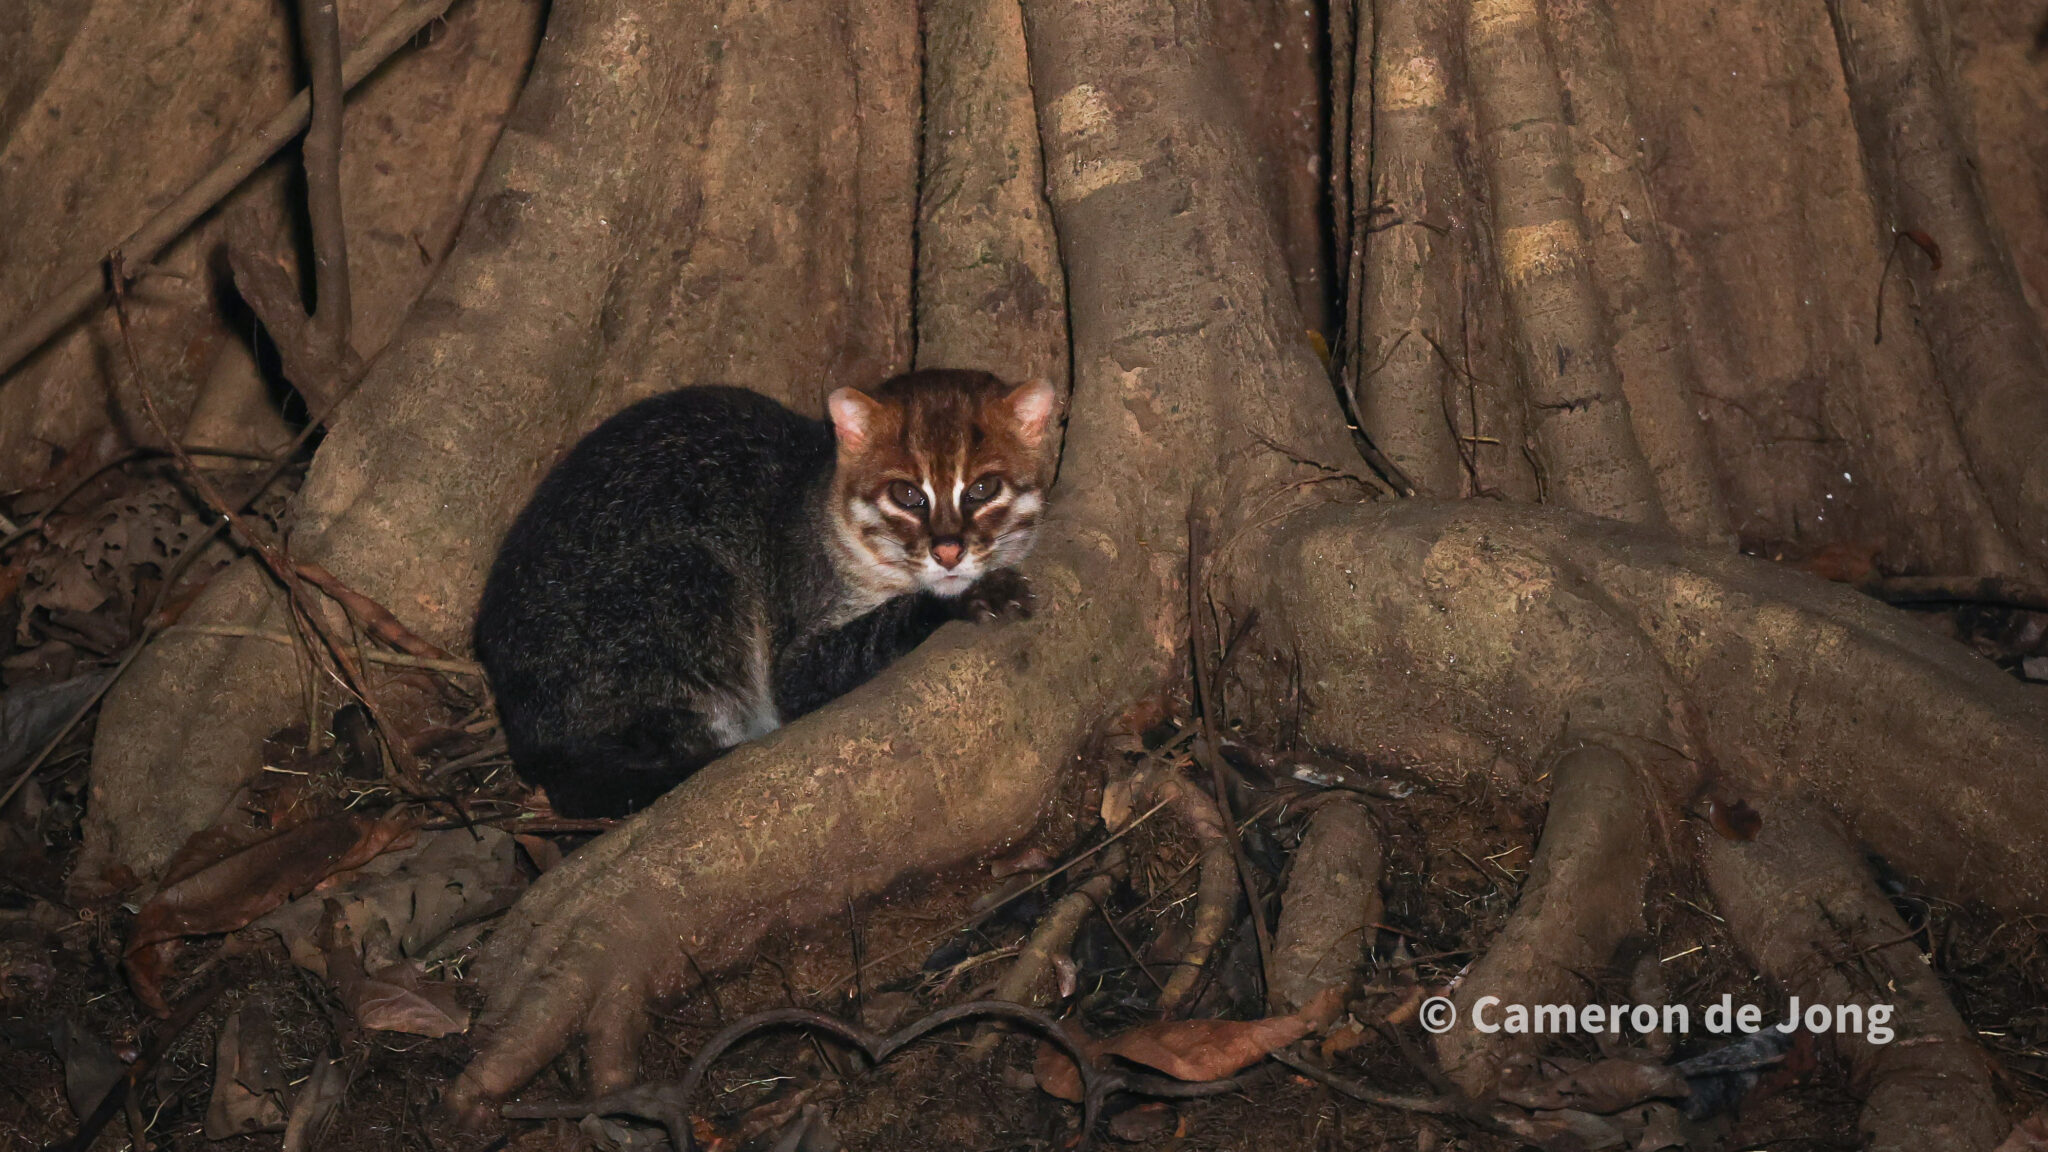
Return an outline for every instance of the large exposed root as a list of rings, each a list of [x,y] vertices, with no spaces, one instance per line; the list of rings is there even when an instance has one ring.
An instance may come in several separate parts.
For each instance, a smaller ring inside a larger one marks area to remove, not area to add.
[[[1445,418],[1447,396],[1454,394],[1451,367],[1422,334],[1455,332],[1459,313],[1458,285],[1468,232],[1453,228],[1463,194],[1444,121],[1450,63],[1448,15],[1444,6],[1362,1],[1360,27],[1382,59],[1363,54],[1356,83],[1363,112],[1351,131],[1372,143],[1353,170],[1349,304],[1353,312],[1344,331],[1343,379],[1364,432],[1424,495],[1450,499],[1465,491],[1456,429]]]
[[[1651,863],[1650,821],[1642,781],[1627,760],[1610,749],[1587,744],[1563,754],[1554,765],[1549,812],[1536,854],[1512,916],[1468,972],[1454,997],[1460,1024],[1437,1037],[1437,1054],[1446,1072],[1469,1097],[1491,1097],[1508,1062],[1517,1055],[1534,1053],[1529,1034],[1485,1033],[1473,1027],[1475,1004],[1485,997],[1497,998],[1490,1010],[1497,1024],[1500,1005],[1583,1004],[1592,990],[1587,977],[1605,969],[1622,939],[1643,930],[1643,891]]]
[[[1014,0],[935,0],[924,7],[925,110],[915,299],[918,367],[977,368],[1011,379],[1048,378],[1064,396],[1069,370],[1065,283],[1044,184],[1019,7]]]
[[[1613,359],[1627,397],[1632,427],[1655,479],[1658,497],[1673,528],[1694,541],[1723,540],[1729,535],[1708,441],[1693,398],[1700,385],[1691,346],[1681,329],[1670,249],[1660,229],[1645,170],[1644,137],[1638,129],[1608,3],[1543,1],[1540,6],[1571,113],[1568,124],[1575,173],[1580,182],[1586,232],[1585,255],[1613,330]]]
[[[1313,813],[1292,860],[1270,963],[1269,1009],[1279,1014],[1300,1011],[1328,986],[1349,984],[1366,959],[1376,923],[1384,918],[1379,886],[1384,852],[1378,832],[1366,807],[1338,795],[1327,800]]]
[[[1158,1008],[1169,1015],[1181,1008],[1202,983],[1208,966],[1233,921],[1242,889],[1224,816],[1212,798],[1178,775],[1165,778],[1157,789],[1160,796],[1168,800],[1199,846],[1197,895],[1191,928],[1181,957],[1159,993]]]
[[[1928,1148],[1973,1152],[1994,1148],[2008,1131],[1983,1054],[1891,904],[1879,891],[1867,866],[1826,814],[1795,802],[1765,806],[1763,829],[1752,843],[1709,838],[1705,850],[1707,881],[1735,939],[1764,973],[1808,1012],[1816,1008],[1830,1017],[1823,1043],[1830,1041],[1866,1100],[1860,1125],[1872,1152],[1904,1152]],[[1880,1003],[1895,1006],[1888,1043],[1871,1043]],[[1851,1018],[1837,1010],[1857,1005]],[[1855,1032],[1842,1031],[1853,1018]]]
[[[1540,509],[1407,504],[1304,512],[1277,528],[1255,565],[1242,567],[1237,602],[1262,607],[1262,620],[1290,622],[1303,690],[1315,704],[1303,718],[1303,737],[1313,745],[1392,757],[1446,780],[1491,771],[1497,760],[1534,767],[1567,732],[1607,741],[1609,732],[1656,778],[1668,814],[1714,777],[1751,792],[1775,785],[1813,798],[1841,814],[1857,837],[1926,889],[2015,912],[2048,909],[2048,835],[2035,814],[2048,807],[2048,705],[2031,689],[1897,610],[1798,572],[1608,523]]]

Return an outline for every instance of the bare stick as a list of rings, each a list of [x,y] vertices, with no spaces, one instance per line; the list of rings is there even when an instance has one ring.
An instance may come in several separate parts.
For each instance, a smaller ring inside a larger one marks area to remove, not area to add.
[[[314,334],[331,365],[338,367],[344,363],[349,343],[351,296],[341,195],[341,162],[344,85],[336,0],[301,0],[299,7],[302,42],[310,79],[309,125],[302,152],[308,184],[307,197],[314,257],[315,287]]]
[[[1340,1076],[1284,1050],[1277,1050],[1268,1054],[1275,1061],[1348,1097],[1362,1102],[1415,1113],[1442,1115],[1461,1115],[1459,1102],[1455,1097],[1406,1095],[1383,1091]]]
[[[301,91],[247,141],[139,229],[113,247],[135,264],[152,260],[308,126],[311,114],[311,94]],[[5,374],[61,331],[82,312],[106,299],[108,289],[102,265],[96,263],[59,287],[44,304],[0,343],[0,374]],[[407,0],[346,58],[342,73],[342,88],[353,88],[409,42],[426,25],[443,14],[452,0]]]
[[[407,628],[385,607],[373,599],[350,588],[322,566],[309,561],[295,562],[294,569],[301,578],[319,588],[339,603],[377,638],[404,652],[427,661],[449,661],[448,653],[417,635]]]
[[[484,675],[480,665],[469,661],[366,650],[361,654],[367,663],[477,677]],[[160,636],[193,635],[256,639],[290,646],[296,642],[294,637],[283,632],[238,625],[180,624],[160,629]]]
[[[1112,893],[1116,877],[1106,870],[1095,874],[1061,898],[1034,928],[1008,972],[999,981],[989,999],[1033,1006],[1033,989],[1055,962],[1055,956],[1068,950],[1085,919]],[[968,1046],[967,1056],[979,1060],[993,1053],[1000,1034],[988,1028]],[[1105,857],[1106,868],[1121,866],[1121,852],[1114,861]]]
[[[1082,852],[1023,888],[997,901],[989,907],[960,921],[939,935],[939,939],[974,926],[991,916],[1000,908],[1041,887],[1090,858],[1102,852],[1146,822],[1171,802],[1169,798],[1161,800],[1100,843]],[[867,970],[904,954],[919,946],[929,946],[929,940],[913,940],[913,942],[867,961],[864,966]],[[815,992],[816,996],[824,996],[853,980],[856,974],[850,973]]]

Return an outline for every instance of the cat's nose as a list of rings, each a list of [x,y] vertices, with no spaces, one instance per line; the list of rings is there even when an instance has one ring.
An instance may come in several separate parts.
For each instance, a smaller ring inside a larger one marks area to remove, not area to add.
[[[948,569],[955,568],[961,561],[964,550],[962,542],[956,539],[934,540],[931,546],[931,554],[942,566]]]

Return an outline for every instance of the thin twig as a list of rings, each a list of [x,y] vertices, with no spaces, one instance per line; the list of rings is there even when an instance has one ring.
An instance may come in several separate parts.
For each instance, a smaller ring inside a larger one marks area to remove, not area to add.
[[[135,264],[152,260],[307,127],[311,112],[311,93],[302,91],[239,147],[158,214],[114,247]],[[0,375],[4,375],[96,303],[106,300],[107,290],[103,264],[97,262],[55,290],[42,307],[16,327],[0,345]],[[347,58],[343,66],[343,87],[353,88],[413,39],[429,22],[442,16],[453,0],[409,0],[390,15]]]
[[[98,701],[114,686],[143,650],[165,626],[165,609],[184,574],[212,541],[227,527],[229,521],[222,518],[209,527],[174,560],[166,572],[149,612],[144,618],[143,633],[134,640],[94,695],[72,714],[0,797],[0,808],[25,784]],[[235,505],[237,511],[246,511],[287,468],[325,418],[325,412],[318,419],[309,422],[275,458],[245,495]],[[346,395],[334,399],[337,405]]]
[[[1348,1097],[1362,1102],[1415,1113],[1439,1115],[1462,1115],[1459,1101],[1446,1097],[1405,1095],[1382,1091],[1339,1076],[1283,1050],[1277,1050],[1268,1054],[1273,1060]]]
[[[283,589],[295,613],[320,637],[348,687],[362,702],[389,747],[388,762],[404,790],[415,797],[427,793],[409,749],[377,703],[361,667],[316,604],[306,603],[299,585],[300,574],[256,526],[247,521],[183,451],[158,406],[136,350],[128,317],[123,257],[118,251],[109,263],[116,316],[130,370],[150,422],[169,445],[190,482],[210,507],[227,521],[230,529],[259,559]]]
[[[434,658],[362,649],[361,656],[365,662],[394,667],[419,669],[475,677],[484,676],[481,666],[473,662],[447,658]],[[257,639],[288,646],[296,646],[296,638],[283,632],[242,625],[179,624],[160,629],[159,636],[192,635]]]
[[[350,617],[362,623],[378,639],[410,655],[431,661],[448,662],[449,654],[407,629],[389,610],[373,599],[353,590],[321,565],[308,561],[301,561],[294,564],[296,573],[342,605]]]

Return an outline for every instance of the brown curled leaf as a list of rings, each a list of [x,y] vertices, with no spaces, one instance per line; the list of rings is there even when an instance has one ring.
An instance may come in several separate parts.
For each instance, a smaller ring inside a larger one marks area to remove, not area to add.
[[[1298,1013],[1246,1021],[1216,1020],[1169,1020],[1143,1025],[1102,1041],[1082,1041],[1081,1045],[1092,1059],[1111,1054],[1188,1082],[1224,1079],[1263,1059],[1270,1053],[1329,1025],[1341,1009],[1344,995],[1340,986],[1328,987]],[[1071,1061],[1050,1045],[1041,1044],[1034,1072],[1042,1089],[1059,1098],[1075,1101],[1082,1099],[1079,1076]]]
[[[245,830],[218,828],[194,834],[166,871],[167,881],[139,912],[126,951],[131,982],[138,997],[160,1015],[168,1012],[160,987],[172,944],[183,937],[231,932],[309,890],[333,874],[362,866],[381,852],[409,841],[414,829],[410,821],[350,815],[318,818],[283,832],[258,839]]]

